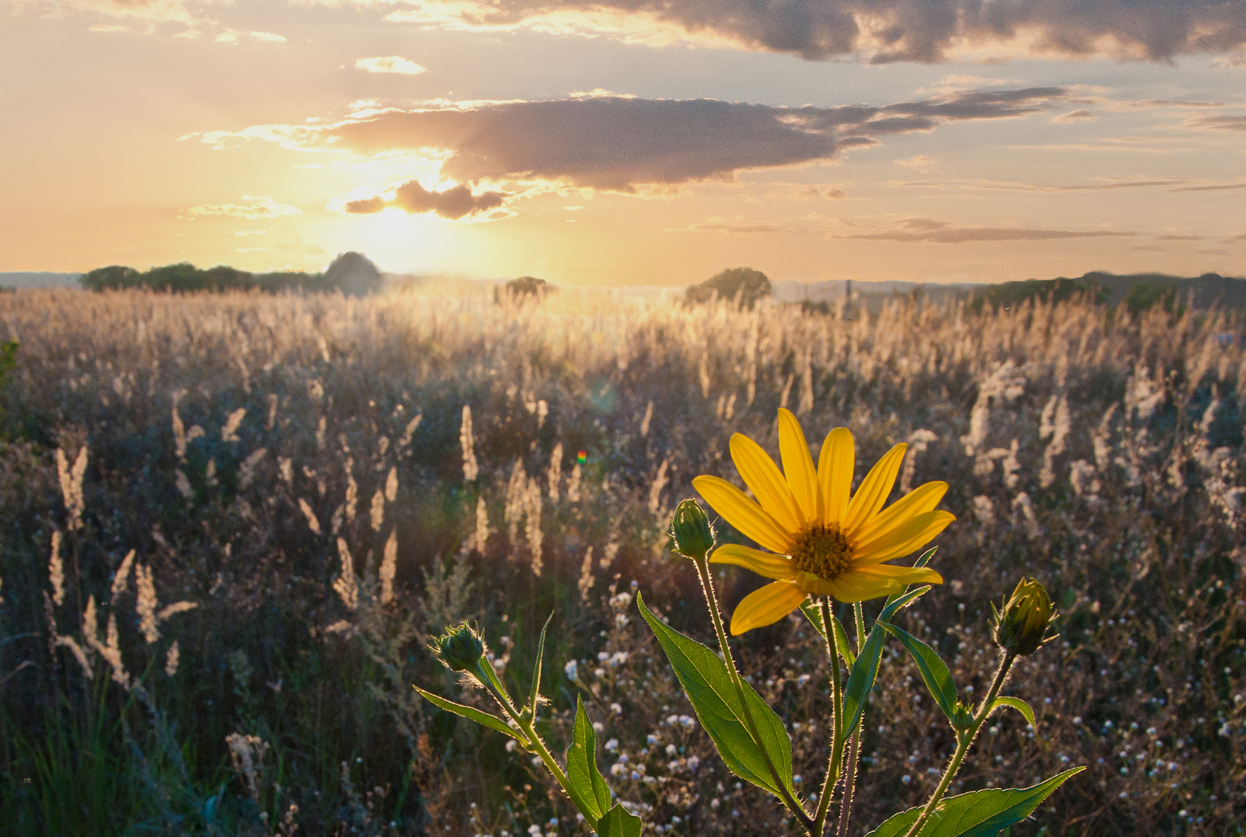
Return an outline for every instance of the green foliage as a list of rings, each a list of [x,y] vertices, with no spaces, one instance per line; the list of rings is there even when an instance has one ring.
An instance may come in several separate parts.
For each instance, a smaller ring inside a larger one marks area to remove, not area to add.
[[[1040,803],[1068,779],[1086,768],[1078,767],[1063,772],[1037,785],[1022,789],[986,789],[946,798],[939,805],[932,816],[916,837],[991,837],[1031,815]],[[903,837],[919,816],[921,809],[915,808],[896,815],[869,833],[866,837]]]
[[[558,289],[545,280],[531,276],[524,276],[508,281],[501,289],[495,289],[494,296],[495,303],[505,297],[513,301],[531,300],[538,301]]]
[[[1006,308],[1018,306],[1028,301],[1055,303],[1065,302],[1081,298],[1100,305],[1106,300],[1107,290],[1096,282],[1062,278],[1048,280],[1029,280],[991,285],[983,292],[975,292],[969,303],[969,309],[975,312],[981,312],[987,308]]]
[[[748,683],[744,683],[744,695],[748,705],[747,716],[726,665],[720,657],[704,645],[669,627],[646,607],[639,594],[637,600],[642,615],[653,631],[667,656],[702,725],[730,770],[737,776],[781,797],[785,789],[790,795],[792,787],[791,743],[781,720]],[[777,772],[778,785],[770,767]]]
[[[641,819],[626,811],[621,804],[616,804],[602,819],[598,825],[597,831],[600,837],[640,837],[643,827]]]
[[[380,272],[370,287],[343,270],[333,272],[333,266],[324,274],[290,271],[255,274],[223,265],[205,269],[197,268],[189,263],[178,263],[141,271],[125,266],[111,266],[94,269],[79,279],[84,288],[95,291],[127,289],[144,289],[172,293],[255,291],[274,293],[289,291],[326,292],[337,290],[360,293],[356,287],[379,288]]]
[[[1131,289],[1123,303],[1134,316],[1161,304],[1165,311],[1172,313],[1177,304],[1177,290],[1175,285],[1146,282],[1140,282]]]
[[[598,822],[609,813],[612,797],[609,787],[597,766],[595,731],[585,712],[581,701],[577,698],[573,732],[573,741],[566,752],[566,771],[569,782],[568,793],[581,811],[591,812],[593,822]],[[599,824],[598,833],[603,833]]]
[[[947,666],[934,650],[929,645],[900,628],[889,623],[880,623],[886,631],[897,637],[909,652],[918,669],[921,678],[939,707],[950,721],[954,720],[957,704],[957,693],[955,683]]]
[[[771,292],[770,282],[764,273],[748,267],[727,268],[708,280],[685,289],[685,299],[690,303],[704,303],[715,297],[721,301],[733,302],[744,308],[752,309],[760,299],[770,296]]]

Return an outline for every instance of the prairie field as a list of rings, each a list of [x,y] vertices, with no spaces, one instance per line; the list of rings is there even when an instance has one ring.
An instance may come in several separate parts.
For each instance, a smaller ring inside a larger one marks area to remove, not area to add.
[[[1242,835],[1246,813],[1246,464],[1246,336],[1240,316],[1214,310],[1126,312],[1079,301],[982,310],[897,297],[877,313],[760,303],[754,310],[571,287],[539,301],[407,291],[370,296],[27,291],[0,296],[0,340],[20,344],[0,392],[0,829],[16,834],[587,835],[548,776],[498,734],[459,720],[420,700],[412,685],[484,707],[426,648],[447,624],[477,619],[508,682],[525,694],[542,624],[554,613],[544,657],[548,736],[561,755],[577,695],[602,728],[600,761],[618,795],[643,811],[651,833],[679,835],[798,834],[780,806],[727,772],[637,609],[637,595],[681,630],[704,641],[713,637],[692,565],[670,554],[666,525],[697,474],[738,481],[727,442],[738,431],[777,455],[776,412],[782,405],[796,413],[815,452],[833,426],[855,434],[858,478],[895,443],[909,444],[895,495],[931,479],[951,484],[943,506],[958,518],[939,538],[933,564],[945,579],[901,620],[951,661],[956,680],[982,690],[992,671],[991,609],[1027,575],[1045,583],[1060,612],[1060,638],[1017,664],[1008,688],[1034,708],[1041,742],[1019,714],[997,715],[957,779],[956,790],[1031,784],[1073,765],[1088,767],[1012,831],[1016,835]],[[866,718],[853,835],[927,798],[955,742],[906,653],[891,643]],[[795,768],[811,789],[825,767],[828,676],[821,640],[798,613],[733,641],[754,686],[789,724]],[[727,567],[716,578],[728,610],[760,584],[757,575]]]

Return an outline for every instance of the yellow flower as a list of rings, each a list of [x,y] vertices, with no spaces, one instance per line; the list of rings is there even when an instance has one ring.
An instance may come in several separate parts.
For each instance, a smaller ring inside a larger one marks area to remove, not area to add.
[[[855,457],[853,437],[847,428],[836,428],[825,437],[816,471],[801,426],[789,410],[779,409],[779,442],[783,473],[756,442],[738,433],[729,440],[732,459],[756,501],[723,479],[702,475],[693,480],[694,487],[716,511],[739,531],[771,552],[730,544],[714,550],[710,562],[739,565],[776,581],[746,596],[733,613],[730,632],[737,634],[776,622],[798,607],[808,595],[830,596],[842,602],[856,602],[897,593],[911,583],[942,583],[942,577],[930,568],[892,566],[886,562],[911,554],[935,537],[956,518],[948,512],[934,510],[949,487],[943,482],[924,483],[883,511],[908,446],[898,443],[869,472],[854,495],[850,497]]]

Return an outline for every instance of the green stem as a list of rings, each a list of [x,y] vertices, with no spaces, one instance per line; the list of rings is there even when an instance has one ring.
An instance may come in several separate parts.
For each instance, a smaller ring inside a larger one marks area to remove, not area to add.
[[[833,731],[831,753],[815,817],[815,832],[818,836],[823,833],[831,799],[839,778],[841,767],[844,744],[842,689],[839,664],[840,658],[835,646],[832,619],[828,597],[823,597],[820,601],[820,605],[831,671],[832,693]]]
[[[596,821],[591,812],[580,807],[570,792],[570,781],[565,772],[557,762],[535,729],[535,716],[530,718],[516,708],[511,698],[490,663],[482,658],[479,662],[474,673],[502,708],[504,713],[511,719],[523,734],[529,747],[535,752],[583,816],[595,829]]]
[[[836,837],[846,837],[854,798],[855,784],[855,776],[858,760],[861,732],[864,722],[864,714],[861,722],[853,729],[845,775],[844,788]],[[863,609],[859,602],[854,604],[854,612],[856,633],[857,653],[861,652],[865,639]]]
[[[958,735],[958,746],[937,787],[918,818],[903,837],[917,837],[942,798],[959,769],[963,760],[981,727],[991,712],[993,702],[998,694],[1017,655],[1009,652],[1003,658],[985,698],[977,711],[969,728]]]
[[[729,647],[718,602],[706,558],[702,555],[700,559],[693,558],[711,615],[721,652],[742,708],[745,721],[754,740],[761,742],[761,738],[747,701],[742,678],[738,671]],[[821,833],[813,830],[814,822],[801,804],[792,794],[776,769],[768,752],[764,748],[760,749],[772,779],[781,792],[781,800],[812,837],[816,837]]]

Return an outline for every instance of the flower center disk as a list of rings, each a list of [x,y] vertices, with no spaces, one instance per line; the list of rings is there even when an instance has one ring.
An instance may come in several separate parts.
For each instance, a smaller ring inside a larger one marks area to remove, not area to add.
[[[847,569],[850,562],[851,546],[847,538],[835,527],[817,525],[799,537],[794,544],[790,555],[798,571],[809,573],[825,580],[833,579]]]

